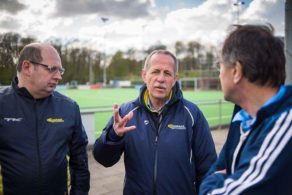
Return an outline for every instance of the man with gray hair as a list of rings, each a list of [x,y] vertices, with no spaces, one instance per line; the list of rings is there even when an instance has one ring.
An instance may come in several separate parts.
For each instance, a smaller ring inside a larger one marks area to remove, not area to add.
[[[95,143],[93,153],[96,160],[107,168],[119,161],[123,152],[126,172],[124,189],[123,191],[125,195],[141,194],[165,195],[164,194],[183,195],[196,194],[203,177],[211,165],[217,158],[214,145],[208,124],[202,113],[196,105],[183,98],[182,92],[177,82],[178,64],[176,57],[168,51],[164,50],[154,50],[147,58],[143,69],[141,75],[145,84],[141,87],[140,95],[136,100],[123,104],[119,109],[118,105],[114,105],[113,115],[104,129],[100,137]]]

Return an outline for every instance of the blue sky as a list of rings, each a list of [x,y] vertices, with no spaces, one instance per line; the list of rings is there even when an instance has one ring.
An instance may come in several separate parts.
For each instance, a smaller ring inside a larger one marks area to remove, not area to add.
[[[165,8],[169,10],[175,10],[184,8],[188,8],[201,5],[205,0],[172,0],[174,1],[168,0],[156,0],[155,3],[157,7],[161,8]],[[239,1],[239,0],[237,1],[233,1],[229,2],[232,4],[233,3],[244,2],[245,6],[249,6],[251,0],[243,0]]]
[[[167,7],[171,10],[174,10],[184,8],[196,6],[200,5],[203,1],[204,0],[172,0],[174,1],[168,0],[157,0],[156,3],[157,6],[160,7]]]

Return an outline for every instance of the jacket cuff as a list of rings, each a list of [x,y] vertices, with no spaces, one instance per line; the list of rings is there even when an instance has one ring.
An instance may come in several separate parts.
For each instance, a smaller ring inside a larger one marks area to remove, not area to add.
[[[110,130],[107,135],[107,141],[116,142],[120,141],[123,137],[124,136],[118,136],[113,129],[114,128],[110,129]]]

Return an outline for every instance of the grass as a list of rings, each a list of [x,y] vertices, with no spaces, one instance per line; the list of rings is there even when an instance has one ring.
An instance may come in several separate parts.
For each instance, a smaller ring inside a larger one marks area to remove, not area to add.
[[[109,107],[113,106],[114,102],[120,104],[128,101],[133,99],[137,97],[139,92],[138,90],[126,88],[127,89],[121,89],[103,88],[105,89],[91,90],[80,90],[76,89],[70,90],[64,90],[58,91],[61,93],[70,97],[76,101],[79,105],[81,109],[91,107]]]
[[[60,90],[59,92],[72,98],[79,104],[81,111],[89,108],[106,107],[112,107],[114,103],[121,104],[137,98],[140,90],[129,88],[116,88],[112,89],[108,88],[93,90],[79,90],[75,89],[65,90]],[[231,114],[233,110],[233,104],[225,102],[223,102],[223,93],[220,91],[182,91],[185,98],[197,104],[204,114],[210,126],[214,126],[220,124],[224,124],[229,123]],[[112,110],[107,112],[99,112],[95,113],[95,122],[96,136],[98,136],[104,127],[112,114]],[[219,119],[218,117],[221,112],[222,119]],[[221,101],[221,110],[219,104]]]

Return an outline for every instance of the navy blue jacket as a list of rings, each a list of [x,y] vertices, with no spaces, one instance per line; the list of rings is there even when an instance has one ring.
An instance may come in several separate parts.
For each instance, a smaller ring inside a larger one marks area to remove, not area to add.
[[[240,127],[241,121],[232,121],[226,142],[220,154],[218,159],[210,169],[207,176],[203,181],[200,190],[201,195],[209,194],[220,195],[218,194],[235,195],[241,194],[248,195],[272,195],[276,194],[285,195],[292,195],[292,104],[292,86],[289,86],[280,100],[273,103],[260,109],[257,114],[255,123],[251,127],[248,133],[241,132]],[[226,169],[227,174],[223,174],[213,173],[216,171]]]
[[[54,91],[49,97],[42,99],[34,99],[25,88],[18,88],[17,83],[17,78],[10,87],[0,89],[0,162],[4,194],[23,195],[25,194],[30,195],[64,195],[67,191],[67,166],[69,161],[71,176],[71,194],[81,195],[88,194],[89,186],[89,180],[88,161],[86,148],[88,143],[86,134],[82,124],[78,105],[74,101]]]
[[[173,89],[173,95],[171,100],[165,106],[162,116],[162,121],[159,128],[152,113],[145,105],[143,99],[143,95],[146,89],[145,84],[141,90],[140,97],[135,100],[121,106],[119,112],[122,117],[131,111],[135,112],[133,118],[128,122],[128,126],[136,125],[136,129],[125,134],[121,139],[113,140],[109,140],[109,134],[113,134],[113,118],[111,118],[100,137],[95,143],[93,153],[96,160],[107,168],[117,163],[124,152],[125,176],[124,194],[128,195],[139,194],[143,194],[147,195],[154,194],[162,195],[169,194],[192,195],[196,193],[196,187],[198,188],[203,177],[211,165],[217,158],[214,145],[208,125],[202,113],[197,106],[183,98],[177,83]]]

